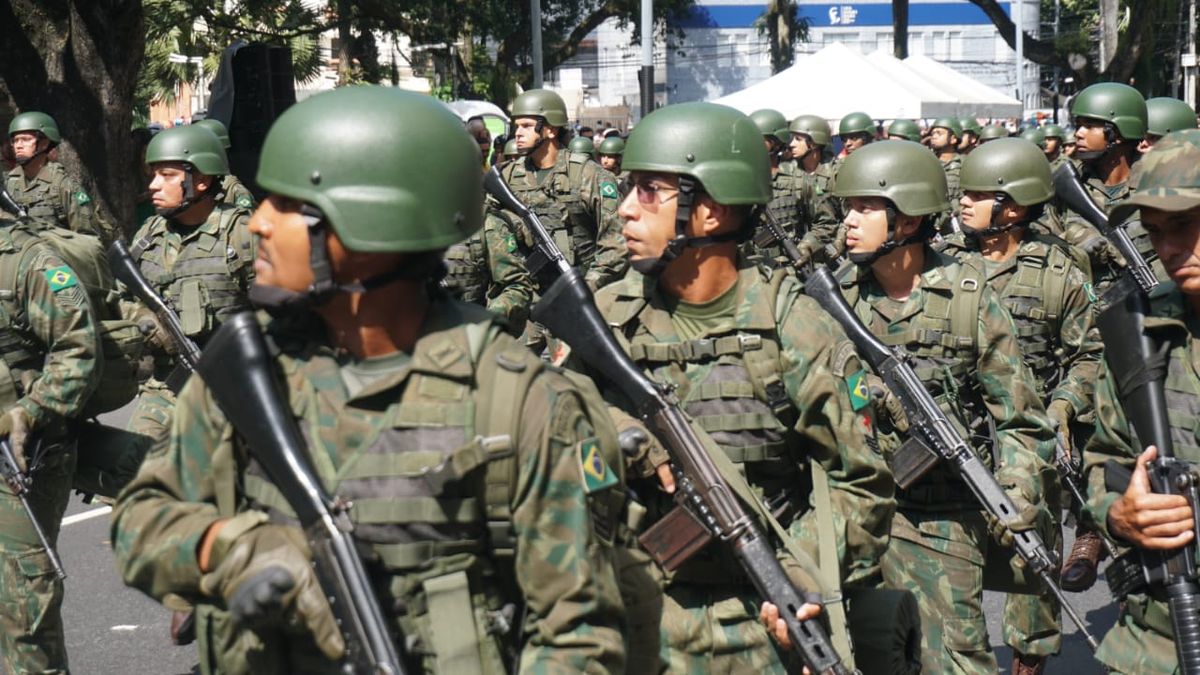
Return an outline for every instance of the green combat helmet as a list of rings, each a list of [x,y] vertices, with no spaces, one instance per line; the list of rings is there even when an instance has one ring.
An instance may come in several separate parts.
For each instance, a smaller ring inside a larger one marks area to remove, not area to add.
[[[963,191],[974,191],[988,193],[1002,193],[1019,205],[1030,206],[1048,201],[1054,194],[1049,163],[1042,152],[1031,142],[1023,138],[1005,138],[988,144],[964,158],[960,178],[960,185]]]
[[[622,166],[624,170],[677,174],[680,179],[676,217],[676,234],[658,259],[633,261],[636,270],[648,275],[657,275],[687,247],[701,247],[715,243],[744,240],[752,231],[752,219],[747,217],[740,232],[703,237],[688,237],[686,230],[696,192],[704,192],[716,203],[727,205],[765,205],[772,197],[771,177],[767,152],[760,131],[751,119],[735,109],[712,103],[681,103],[658,109],[646,116],[631,132],[627,141]]]
[[[1145,100],[1137,90],[1127,85],[1108,82],[1090,85],[1079,93],[1072,103],[1070,111],[1072,118],[1085,118],[1103,121],[1112,125],[1121,138],[1134,141],[1140,141],[1146,133],[1147,117],[1147,108]]]
[[[605,155],[615,155],[619,156],[623,154],[625,147],[625,141],[618,136],[613,135],[604,139],[600,144],[598,148],[598,154]]]
[[[9,125],[8,135],[11,139],[14,134],[21,132],[39,132],[47,138],[52,145],[58,145],[61,141],[61,135],[57,125],[53,118],[43,112],[29,111],[16,115]]]
[[[838,174],[833,193],[838,198],[863,197],[881,197],[886,199],[901,213],[910,216],[927,216],[941,213],[950,209],[945,171],[937,157],[919,142],[888,140],[867,145],[847,157]],[[895,240],[895,212],[888,210],[888,239],[874,252],[849,253],[849,257],[855,264],[863,266],[869,265],[896,248],[924,240],[934,232],[933,222],[928,218],[916,234],[901,240]]]
[[[1200,205],[1200,129],[1188,129],[1167,134],[1154,145],[1137,163],[1141,168],[1133,196],[1115,207],[1110,217],[1116,222],[1121,222],[1138,208],[1147,207],[1174,212],[1187,211]]]
[[[790,139],[789,125],[783,114],[776,110],[770,109],[761,109],[750,114],[750,118],[758,128],[763,136],[772,137],[785,145]]]
[[[506,141],[503,150],[503,155],[506,157],[518,157],[520,153],[517,147],[516,140],[515,138],[511,138]]]
[[[976,118],[972,117],[964,117],[959,120],[961,128],[964,134],[967,133],[973,133],[977,136],[979,135],[982,129]]]
[[[196,122],[193,125],[206,128],[213,132],[217,137],[221,143],[223,148],[227,151],[231,148],[231,142],[228,130],[224,124],[218,120],[211,118],[206,118]]]
[[[1007,138],[1009,134],[1006,128],[997,124],[990,124],[983,127],[979,134],[979,138],[980,144],[990,141],[1003,138]]]
[[[895,119],[887,128],[887,136],[898,136],[905,140],[914,141],[919,141],[921,137],[921,130],[919,126],[915,121],[907,119]]]
[[[831,127],[825,119],[815,115],[801,115],[792,120],[789,126],[789,132],[795,134],[803,134],[809,136],[815,145],[824,146],[829,144],[832,134]]]
[[[209,176],[225,175],[229,172],[227,158],[225,151],[216,135],[207,128],[195,125],[171,127],[154,136],[147,147],[145,161],[150,165],[163,162],[182,162],[191,165],[196,171]]]
[[[565,104],[562,98],[555,92],[543,89],[532,89],[522,93],[512,102],[511,115],[514,119],[522,117],[535,117],[544,119],[551,127],[565,127],[569,123]]]
[[[1041,129],[1046,139],[1057,138],[1061,142],[1066,140],[1068,136],[1064,128],[1060,125],[1051,123],[1044,125]]]
[[[1157,97],[1146,100],[1147,116],[1146,136],[1159,137],[1175,131],[1198,128],[1196,114],[1186,102],[1172,97]]]
[[[874,120],[867,114],[863,112],[853,112],[846,115],[840,120],[838,134],[842,136],[858,133],[865,133],[873,136],[875,132],[876,128]]]
[[[593,140],[591,138],[583,136],[578,136],[569,141],[568,148],[570,152],[585,154],[591,156],[594,154],[595,148]]]
[[[939,128],[944,128],[950,131],[954,137],[961,140],[963,133],[963,128],[958,118],[946,117],[936,119],[930,126],[930,129]]]
[[[1045,150],[1047,146],[1045,133],[1041,128],[1035,127],[1029,127],[1020,133],[1019,137],[1035,145],[1042,150]]]

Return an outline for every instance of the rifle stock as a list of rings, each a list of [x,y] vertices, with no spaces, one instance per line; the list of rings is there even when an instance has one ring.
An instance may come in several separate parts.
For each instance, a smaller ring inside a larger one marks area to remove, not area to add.
[[[180,358],[180,363],[189,371],[195,371],[200,359],[200,349],[186,334],[178,317],[148,283],[124,243],[119,239],[112,242],[108,250],[108,262],[115,278],[123,283],[140,300],[151,310],[176,344]]]
[[[346,642],[345,671],[358,674],[399,675],[405,672],[385,617],[355,544],[347,503],[328,494],[309,462],[307,449],[300,430],[277,385],[271,357],[253,312],[243,312],[230,319],[215,333],[196,369],[227,418],[245,441],[250,453],[258,460],[295,513],[308,540],[318,578]]]
[[[3,184],[0,184],[0,208],[15,216],[24,217],[28,216],[27,210],[16,202]]]
[[[67,577],[62,566],[61,559],[42,528],[28,500],[28,494],[31,483],[31,479],[28,473],[21,471],[8,439],[0,440],[0,475],[5,481],[12,493],[17,496],[41,545],[45,549],[55,575],[57,579],[62,580]]]

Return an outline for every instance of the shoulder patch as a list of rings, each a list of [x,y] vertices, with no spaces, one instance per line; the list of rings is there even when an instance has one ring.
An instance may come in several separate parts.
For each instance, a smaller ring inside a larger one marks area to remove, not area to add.
[[[235,203],[237,207],[245,209],[251,209],[253,206],[253,201],[250,196],[245,194],[241,194],[236,198]]]
[[[846,378],[846,382],[849,394],[849,398],[853,411],[857,412],[868,406],[871,400],[865,369],[861,369]]]
[[[52,291],[57,292],[77,285],[77,279],[68,266],[60,266],[45,271],[45,275]]]
[[[585,493],[590,494],[609,488],[617,484],[618,479],[614,471],[606,464],[600,451],[597,438],[591,437],[581,442],[578,447],[580,465]]]
[[[74,197],[76,201],[79,205],[84,205],[89,204],[91,200],[89,195],[81,190],[74,193]]]
[[[1090,303],[1096,303],[1098,300],[1091,282],[1084,282],[1083,288]]]
[[[610,181],[601,182],[600,190],[602,197],[609,198],[615,198],[618,196],[618,192],[616,184]]]

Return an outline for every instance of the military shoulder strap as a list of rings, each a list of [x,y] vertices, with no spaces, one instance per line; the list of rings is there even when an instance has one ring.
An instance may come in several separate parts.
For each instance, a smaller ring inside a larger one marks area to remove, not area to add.
[[[960,346],[967,347],[973,352],[977,346],[978,324],[983,291],[987,280],[986,272],[982,266],[982,262],[969,255],[958,259],[958,274],[952,281],[955,285],[950,310],[950,330],[955,337],[968,339],[967,343],[959,342]]]

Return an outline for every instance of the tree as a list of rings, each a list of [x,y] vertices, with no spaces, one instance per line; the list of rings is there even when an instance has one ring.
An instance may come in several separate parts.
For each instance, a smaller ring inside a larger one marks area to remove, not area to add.
[[[70,172],[80,178],[105,219],[128,230],[132,225],[135,198],[141,181],[130,134],[135,89],[144,46],[143,10],[141,0],[13,0],[0,4],[0,91],[19,111],[38,110],[50,114],[57,122],[65,138],[58,155]]]
[[[758,22],[760,35],[765,33],[768,38],[773,73],[777,73],[791,66],[794,62],[796,42],[807,41],[809,22],[799,14],[796,0],[770,0],[764,13]]]

